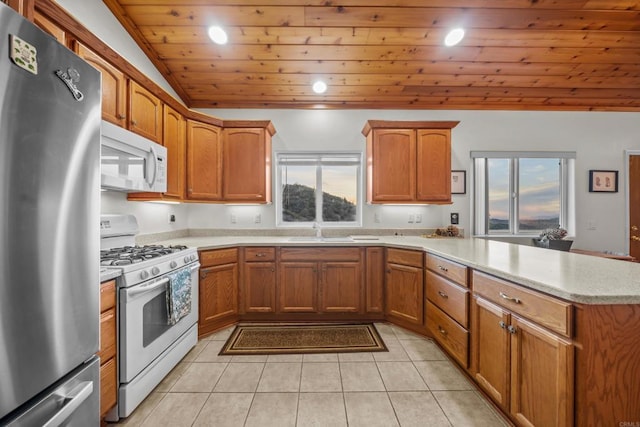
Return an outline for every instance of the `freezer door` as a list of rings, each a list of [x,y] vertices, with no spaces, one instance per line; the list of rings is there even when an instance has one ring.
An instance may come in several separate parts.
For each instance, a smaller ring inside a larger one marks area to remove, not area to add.
[[[99,381],[100,373],[99,359],[95,357],[90,363],[81,367],[51,391],[35,401],[32,406],[25,409],[8,422],[7,427],[31,427],[35,426],[52,427],[64,426],[69,427],[90,427],[99,425],[100,395]]]
[[[98,350],[99,320],[99,219],[100,75],[95,69],[0,2],[0,160],[0,344],[0,425],[3,418],[91,358]],[[21,49],[15,46],[17,38],[24,49],[19,58],[11,58],[11,53]],[[31,67],[17,65],[21,61]]]

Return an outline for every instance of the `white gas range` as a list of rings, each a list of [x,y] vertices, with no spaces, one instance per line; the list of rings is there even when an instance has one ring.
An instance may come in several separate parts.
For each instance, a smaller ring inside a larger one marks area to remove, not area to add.
[[[102,215],[101,220],[101,268],[118,269],[121,273],[117,280],[118,296],[118,404],[108,417],[109,422],[128,416],[177,364],[197,342],[198,296],[198,258],[196,249],[183,246],[165,246],[157,245],[135,246],[135,236],[138,232],[137,220],[131,215]],[[186,301],[176,301],[184,304],[179,316],[170,316],[173,301],[169,288],[178,281]]]

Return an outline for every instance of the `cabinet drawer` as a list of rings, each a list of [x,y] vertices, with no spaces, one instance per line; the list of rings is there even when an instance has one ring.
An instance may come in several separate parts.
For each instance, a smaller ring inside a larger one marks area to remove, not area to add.
[[[100,313],[101,313],[111,308],[115,307],[116,301],[116,280],[112,280],[102,283],[100,286]]]
[[[238,258],[238,248],[231,248],[227,249],[200,251],[200,259],[201,267],[205,267],[218,265],[222,265],[237,262]]]
[[[473,288],[474,292],[495,303],[507,308],[512,311],[565,336],[571,337],[572,331],[572,304],[562,301],[535,291],[525,289],[522,287],[477,271],[473,271]]]
[[[461,325],[467,329],[469,320],[468,315],[469,291],[454,284],[448,280],[438,275],[431,271],[427,270],[425,274],[426,288],[426,295],[428,299]]]
[[[111,358],[106,362],[101,364],[100,369],[100,414],[101,418],[105,415],[108,410],[115,406],[117,399],[117,388],[116,365],[116,358]]]
[[[292,248],[288,248],[281,248],[280,257],[281,261],[360,261],[360,248],[356,247],[336,247],[324,248],[314,247]]]
[[[446,259],[432,254],[426,253],[426,267],[431,270],[463,286],[468,287],[467,274],[467,267],[463,265]]]
[[[116,352],[116,318],[115,309],[113,308],[106,311],[100,315],[100,348],[98,354],[102,362],[103,362],[115,356]]]
[[[387,262],[396,264],[407,265],[416,267],[421,268],[423,267],[423,252],[419,251],[404,250],[400,249],[388,248],[387,251]]]
[[[432,333],[434,337],[449,353],[453,357],[466,369],[468,366],[468,356],[469,332],[454,321],[431,302],[426,301],[426,320],[427,326]]]
[[[245,261],[248,262],[252,262],[275,261],[275,247],[248,247],[244,249]]]

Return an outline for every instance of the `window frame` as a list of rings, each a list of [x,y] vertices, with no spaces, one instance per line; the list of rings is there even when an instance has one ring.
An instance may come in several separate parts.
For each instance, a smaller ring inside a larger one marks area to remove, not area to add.
[[[559,219],[560,227],[567,229],[569,235],[575,235],[575,152],[566,152],[494,151],[471,151],[471,157],[473,161],[473,203],[474,235],[485,237],[511,237],[524,236],[528,237],[537,235],[543,230],[536,230],[524,231],[519,229],[519,158],[551,158],[559,160],[560,202],[560,215]],[[489,193],[487,188],[488,176],[488,169],[487,164],[489,159],[509,159],[509,229],[504,231],[489,231],[488,199]]]
[[[275,202],[277,228],[294,228],[313,227],[315,223],[324,228],[349,228],[362,227],[363,215],[363,152],[343,151],[329,151],[325,152],[305,151],[275,152],[276,187]],[[356,166],[356,221],[326,222],[322,219],[323,198],[322,183],[322,165],[331,165],[332,161],[323,161],[323,158],[353,158],[354,162],[339,161],[334,164],[339,165],[347,165]],[[316,175],[316,190],[315,194],[316,206],[316,221],[288,222],[283,221],[282,207],[283,199],[283,158],[290,164],[295,164],[295,160],[299,159],[301,165],[312,165],[315,159]]]

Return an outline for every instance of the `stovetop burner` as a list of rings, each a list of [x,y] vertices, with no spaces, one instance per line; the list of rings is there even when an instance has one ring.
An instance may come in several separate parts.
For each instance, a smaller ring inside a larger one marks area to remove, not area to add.
[[[150,259],[168,255],[187,249],[187,246],[181,245],[173,245],[169,246],[157,245],[147,245],[143,246],[127,246],[105,250],[101,250],[100,257],[100,264],[103,266],[118,266],[134,264],[145,261]]]

